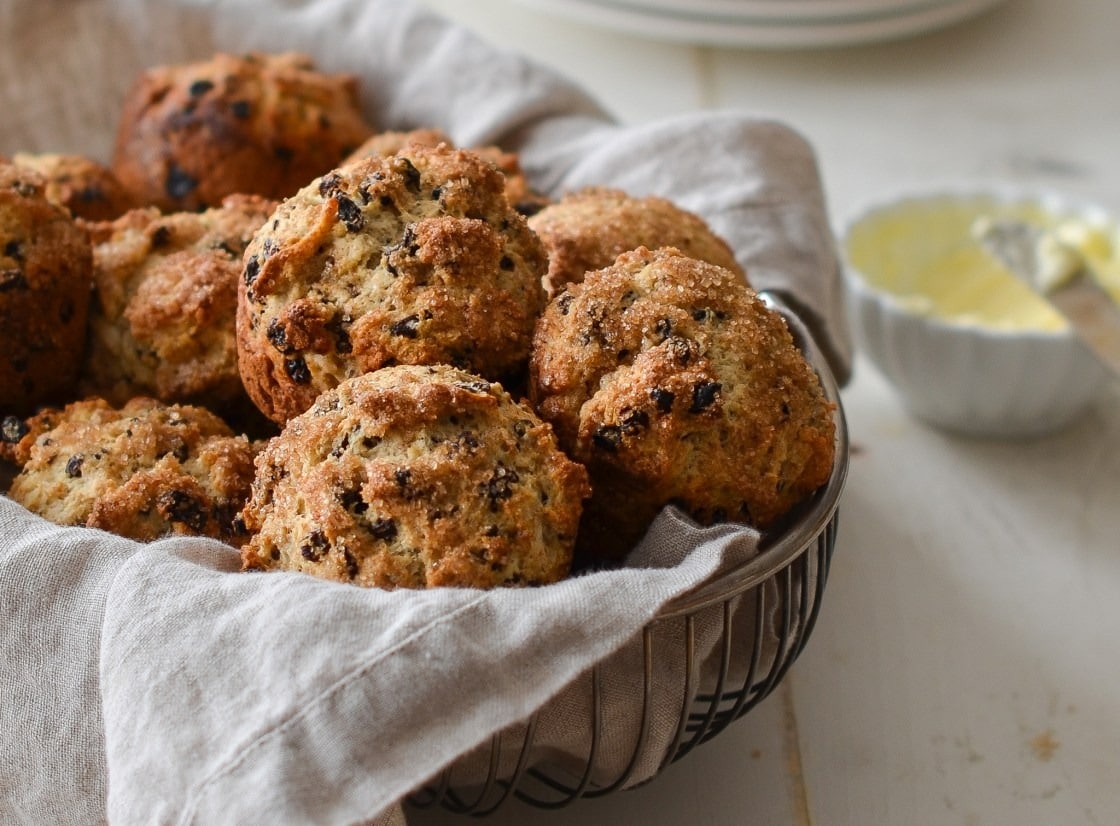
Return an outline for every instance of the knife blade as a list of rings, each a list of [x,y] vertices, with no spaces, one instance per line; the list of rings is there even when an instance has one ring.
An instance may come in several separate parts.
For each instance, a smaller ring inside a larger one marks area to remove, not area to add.
[[[1088,262],[1075,250],[1063,244],[1042,228],[1016,220],[984,220],[977,221],[972,230],[973,237],[1013,275],[1023,281],[1048,302],[1067,320],[1074,332],[1096,358],[1116,377],[1120,377],[1120,306],[1094,275]]]
[[[1116,377],[1120,377],[1120,308],[1109,294],[1095,279],[1088,268],[1082,268],[1076,274],[1041,294],[1067,319],[1074,331],[1088,348]]]

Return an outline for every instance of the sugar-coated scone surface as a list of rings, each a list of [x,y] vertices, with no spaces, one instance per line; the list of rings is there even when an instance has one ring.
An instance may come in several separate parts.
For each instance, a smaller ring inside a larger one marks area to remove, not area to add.
[[[257,458],[257,476],[242,518],[253,536],[241,551],[245,568],[297,570],[338,581],[389,588],[401,587],[533,585],[557,581],[568,574],[582,502],[589,492],[585,470],[558,450],[552,430],[524,405],[516,403],[500,386],[450,366],[398,366],[356,377],[323,394],[307,412],[293,419]]]
[[[64,208],[46,199],[46,179],[32,170],[0,162],[0,415],[27,415],[39,404],[59,400],[73,387],[84,353],[89,306],[92,256],[88,235]]]
[[[568,194],[529,217],[530,225],[543,241],[550,258],[546,286],[550,296],[557,294],[566,284],[582,282],[585,272],[610,266],[620,254],[643,246],[649,248],[674,247],[691,256],[745,275],[728,244],[711,230],[702,218],[663,198],[654,196],[636,197],[616,189],[601,187],[589,187]]]
[[[83,372],[83,391],[121,405],[135,395],[148,395],[166,402],[192,402],[221,412],[245,397],[238,370],[235,325],[238,280],[245,247],[276,206],[264,197],[228,196],[220,206],[200,213],[186,212],[163,215],[153,208],[133,210],[115,221],[91,224],[96,294],[90,317],[90,345]]]
[[[520,213],[527,216],[534,214],[549,203],[549,199],[531,187],[522,169],[518,155],[495,146],[476,146],[469,149],[495,165],[504,174],[506,194],[510,204]],[[415,144],[433,147],[442,143],[453,147],[453,142],[445,133],[435,129],[417,129],[406,131],[387,131],[374,134],[344,160],[343,165],[371,157],[386,157],[395,154],[408,145]]]
[[[228,194],[255,194],[277,199],[289,196],[316,177],[333,168],[372,132],[360,110],[356,77],[318,72],[309,57],[296,53],[274,54],[252,53],[242,56],[219,54],[204,62],[153,67],[140,74],[126,97],[118,129],[112,167],[119,180],[142,205],[154,205],[165,211],[192,210],[215,206]]]
[[[541,243],[505,197],[503,176],[492,164],[465,150],[409,144],[394,156],[365,159],[332,171],[282,203],[248,248],[239,288],[237,329],[240,370],[247,392],[265,415],[279,423],[307,409],[320,393],[353,376],[395,364],[452,364],[500,381],[524,372],[534,324],[545,302],[541,279],[548,264]]]
[[[394,155],[409,145],[417,145],[433,147],[443,144],[453,147],[454,143],[447,134],[437,129],[422,128],[411,130],[392,130],[375,133],[368,138],[339,164],[343,166],[359,161],[374,157],[386,158]]]
[[[553,424],[562,447],[589,470],[594,493],[587,506],[580,541],[581,549],[594,556],[619,557],[638,539],[662,505],[677,504],[702,523],[733,521],[768,527],[828,479],[835,454],[832,409],[811,366],[797,348],[782,316],[770,310],[736,273],[685,256],[675,249],[641,249],[621,255],[612,266],[588,273],[582,284],[572,284],[549,304],[537,328],[531,365],[530,396],[541,417]]]
[[[239,545],[244,536],[235,518],[249,494],[256,448],[243,437],[235,436],[221,420],[203,408],[163,404],[151,399],[135,398],[118,410],[100,398],[75,402],[62,409],[47,409],[28,420],[14,454],[22,468],[8,492],[12,499],[49,520],[62,525],[84,525],[143,541],[169,534],[206,535]]]

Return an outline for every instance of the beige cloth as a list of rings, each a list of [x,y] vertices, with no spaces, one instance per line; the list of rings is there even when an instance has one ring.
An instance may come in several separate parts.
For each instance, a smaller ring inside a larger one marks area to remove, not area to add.
[[[550,702],[556,713],[542,721],[542,750],[562,754],[572,733],[565,714],[583,715],[586,695],[573,682],[593,664],[605,661],[607,715],[624,714],[629,705],[614,687],[633,652],[626,646],[665,602],[755,552],[757,536],[726,526],[701,531],[666,511],[622,571],[602,572],[536,590],[400,592],[365,591],[292,574],[240,575],[234,550],[211,541],[173,538],[145,546],[85,529],[57,529],[0,497],[0,823],[359,823],[380,816],[400,823],[397,801],[444,766]],[[783,125],[736,113],[696,114],[639,127],[616,126],[586,94],[512,53],[499,52],[416,7],[391,0],[225,0],[0,0],[0,151],[76,151],[107,159],[122,92],[143,65],[207,57],[213,50],[303,49],[325,68],[359,74],[368,115],[384,128],[440,127],[462,144],[498,142],[519,152],[535,184],[554,194],[587,183],[667,196],[703,215],[736,249],[756,286],[783,294],[813,330],[836,375],[846,377],[850,358],[835,257],[812,150]],[[667,743],[677,719],[666,712],[653,735]],[[634,783],[655,771],[657,759],[639,767]],[[700,629],[700,652],[715,638]]]

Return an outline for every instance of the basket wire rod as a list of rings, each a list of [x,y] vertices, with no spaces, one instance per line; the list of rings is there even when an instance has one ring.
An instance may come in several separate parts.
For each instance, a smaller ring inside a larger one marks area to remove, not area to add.
[[[835,544],[838,538],[838,533],[839,511],[837,510],[834,514],[832,519],[826,527],[825,532],[818,538],[818,542],[824,541],[824,547],[826,548],[824,572],[826,580],[831,570],[832,556],[835,550]]]
[[[498,771],[499,759],[501,752],[501,732],[492,735],[490,747],[490,754],[487,775],[482,788],[473,802],[465,803],[463,797],[454,788],[448,791],[445,807],[459,813],[475,813],[490,795],[496,783]]]
[[[770,693],[792,661],[788,651],[792,624],[792,566],[786,566],[777,576],[782,593],[781,606],[781,621],[777,644],[774,654],[774,659],[767,679],[760,691],[760,699],[766,697]]]
[[[642,703],[638,737],[628,764],[618,778],[609,785],[590,790],[584,795],[587,797],[598,797],[618,789],[630,780],[645,749],[652,721],[653,646],[651,628],[647,625],[643,630],[643,670]]]
[[[789,653],[785,658],[776,679],[769,680],[751,696],[748,688],[753,685],[762,639],[762,615],[761,604],[756,602],[756,638],[751,661],[742,691],[726,695],[737,697],[736,704],[728,711],[720,715],[721,726],[709,734],[705,742],[735,720],[742,716],[765,697],[784,677],[805,646],[818,618],[828,575],[829,565],[836,534],[834,524],[830,523],[826,531],[819,535],[817,542],[815,587],[810,601],[808,584],[813,567],[813,560],[808,554],[796,563],[806,568],[802,574],[802,606],[799,612],[799,621],[794,634],[795,641]],[[760,598],[764,590],[759,589],[755,594]],[[789,601],[787,596],[786,603],[788,608]]]
[[[528,774],[547,787],[563,795],[560,799],[548,801],[534,797],[527,792],[517,791],[516,796],[520,799],[542,808],[557,809],[566,806],[583,795],[590,783],[602,737],[602,710],[601,667],[597,664],[591,669],[592,693],[592,715],[591,740],[583,774],[576,786],[567,785],[537,770],[531,769]]]
[[[420,808],[428,808],[440,801],[436,791],[429,786],[425,786],[416,790],[407,796],[407,800],[408,804]]]
[[[805,618],[804,610],[799,609],[797,625],[793,626],[792,617],[793,611],[790,595],[793,589],[792,582],[787,582],[786,600],[783,612],[783,630],[778,640],[771,671],[764,686],[760,688],[755,705],[763,701],[785,677],[792,666],[800,650],[799,641],[801,625]],[[793,632],[785,632],[788,627]],[[804,565],[809,566],[808,561]]]
[[[685,618],[685,680],[681,711],[677,728],[672,742],[664,756],[659,770],[663,768],[677,758],[687,724],[692,697],[695,687],[695,614],[688,614]]]
[[[764,589],[758,588],[753,591],[754,599],[754,639],[752,640],[751,655],[741,689],[727,696],[735,698],[735,702],[731,709],[724,716],[723,725],[726,726],[731,721],[737,719],[755,704],[754,696],[752,691],[758,671],[763,645],[766,602]]]
[[[435,793],[428,805],[430,806],[433,802],[441,801],[447,799],[447,793],[451,786],[451,770],[455,766],[449,766],[439,773],[439,786],[436,787]]]
[[[533,714],[527,722],[516,766],[508,779],[499,781],[498,785],[502,790],[493,803],[486,808],[472,811],[472,815],[479,817],[487,816],[497,810],[507,799],[513,790],[519,785],[527,767],[532,744],[534,740],[539,714]]]
[[[816,553],[809,551],[804,555],[800,579],[799,598],[797,614],[796,633],[793,642],[793,649],[788,659],[790,665],[799,656],[806,642],[806,636],[803,632],[806,624],[812,615],[815,604],[812,591],[816,558]]]
[[[811,608],[805,620],[804,628],[800,634],[797,649],[798,657],[804,648],[814,628],[819,615],[823,599],[823,594],[827,573],[829,550],[829,545],[823,534],[817,541],[816,554],[816,579]]]
[[[708,699],[708,708],[691,739],[681,750],[682,756],[707,739],[713,722],[724,698],[724,693],[732,652],[732,619],[731,600],[726,600],[722,606],[722,622],[720,662],[715,684],[710,695],[698,695],[697,700]],[[691,718],[699,717],[699,713],[692,713]],[[713,736],[722,726],[711,732]]]
[[[538,721],[539,713],[534,713],[527,721],[517,764],[511,777],[506,780],[497,780],[496,785],[500,786],[503,790],[494,803],[485,809],[479,809],[486,796],[492,789],[497,776],[496,765],[501,754],[500,743],[500,733],[491,740],[491,755],[489,773],[486,783],[486,788],[473,805],[464,804],[461,797],[450,787],[451,773],[454,766],[448,768],[441,773],[439,786],[434,788],[427,786],[410,795],[407,800],[410,805],[419,808],[429,808],[438,803],[450,811],[478,816],[485,816],[496,810],[507,798],[520,781],[528,761]]]

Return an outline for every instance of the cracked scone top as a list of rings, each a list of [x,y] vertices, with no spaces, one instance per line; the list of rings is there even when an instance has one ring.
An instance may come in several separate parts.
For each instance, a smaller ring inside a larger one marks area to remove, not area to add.
[[[530,398],[543,419],[552,423],[565,452],[588,467],[594,493],[586,508],[580,539],[580,554],[617,559],[633,545],[662,506],[675,503],[702,524],[731,520],[767,528],[829,478],[834,452],[832,409],[812,368],[796,346],[783,318],[768,308],[737,274],[668,249],[640,249],[621,255],[612,266],[588,273],[582,284],[572,284],[549,304],[536,331],[530,376]]]
[[[276,199],[289,196],[312,179],[334,167],[373,131],[360,112],[357,80],[353,75],[318,72],[310,58],[299,53],[230,55],[218,53],[207,61],[152,67],[140,74],[125,98],[116,138],[112,168],[118,179],[140,204],[154,205],[165,211],[194,210],[218,205],[224,196],[237,193],[255,194]]]
[[[395,364],[453,364],[498,381],[522,374],[527,361],[533,326],[546,300],[540,281],[548,263],[541,242],[506,200],[502,173],[472,152],[411,144],[389,158],[369,158],[334,170],[282,203],[248,248],[239,288],[237,328],[240,372],[249,395],[265,415],[279,423],[307,409],[319,393],[350,377]]]
[[[139,396],[118,409],[97,397],[72,403],[62,409],[46,408],[19,426],[19,440],[11,451],[22,468],[11,485],[9,497],[54,523],[97,528],[144,542],[167,534],[206,535],[238,545],[243,536],[235,517],[249,495],[255,448],[244,436],[235,436],[221,419],[202,408],[165,404]]]
[[[254,234],[274,210],[275,202],[255,196],[236,195],[225,198],[221,206],[200,213],[184,212],[165,215],[152,208],[132,210],[115,221],[89,224],[94,255],[95,299],[90,312],[90,345],[83,371],[83,391],[120,405],[136,395],[151,395],[165,402],[191,402],[221,413],[237,407],[245,395],[238,370],[235,325],[237,290],[243,252]]]
[[[745,280],[745,275],[728,243],[714,233],[701,217],[657,196],[634,196],[620,190],[603,187],[590,187],[566,194],[559,200],[544,207],[529,218],[530,225],[543,241],[549,257],[549,267],[545,285],[550,296],[557,294],[568,284],[582,281],[585,273],[611,265],[620,254],[643,246],[649,248],[674,247],[688,255],[731,270]]]
[[[35,171],[0,162],[0,415],[27,415],[39,404],[59,400],[69,392],[78,374],[84,350],[89,306],[92,256],[88,235],[65,208],[47,200],[45,179]]]
[[[504,176],[506,195],[511,205],[520,213],[527,216],[534,214],[549,203],[549,199],[531,187],[520,164],[519,156],[515,153],[506,151],[497,146],[486,145],[467,147],[472,151],[494,164]],[[451,138],[441,131],[434,129],[417,129],[408,131],[387,131],[374,134],[343,161],[343,165],[373,156],[386,157],[394,154],[411,144],[437,146],[442,143],[453,145]]]
[[[529,408],[516,402],[498,385],[451,366],[397,366],[353,378],[322,395],[308,411],[291,420],[258,457],[252,496],[241,515],[253,538],[242,548],[243,568],[296,570],[337,581],[388,588],[403,587],[533,585],[556,581],[568,573],[582,502],[588,493],[586,471],[558,450],[553,433]]]

